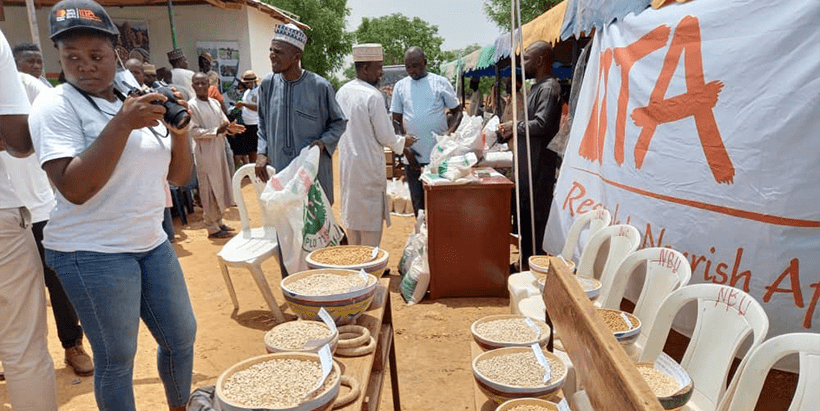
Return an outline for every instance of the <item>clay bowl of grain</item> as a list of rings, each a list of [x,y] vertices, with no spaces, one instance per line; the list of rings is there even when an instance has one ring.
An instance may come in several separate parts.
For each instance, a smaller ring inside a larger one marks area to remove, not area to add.
[[[472,335],[477,344],[486,350],[508,347],[528,347],[535,343],[545,347],[549,339],[550,329],[545,322],[534,319],[529,319],[538,329],[537,333],[526,321],[527,316],[508,314],[503,314],[484,317],[474,322],[471,326]]]
[[[216,396],[223,411],[317,411],[330,410],[340,390],[341,372],[339,365],[334,361],[332,371],[320,389],[311,394],[318,383],[322,374],[319,355],[309,353],[277,353],[252,358],[237,363],[221,374],[216,383]]]
[[[535,256],[530,256],[528,260],[531,273],[537,278],[546,276],[549,272],[549,268],[550,260],[556,258],[555,256],[547,255],[539,255]],[[575,263],[571,260],[564,260],[565,264],[567,265],[570,272],[575,272]],[[561,263],[560,258],[555,263]]]
[[[548,400],[554,397],[566,380],[567,367],[559,357],[547,351],[542,351],[550,366],[551,374],[548,382],[544,383],[545,370],[537,361],[535,355],[530,347],[507,347],[485,352],[475,357],[472,364],[473,374],[479,388],[488,398],[499,404],[513,399],[524,398],[536,398]]]
[[[374,259],[372,255],[374,247],[354,245],[345,245],[343,246],[337,246],[316,250],[307,255],[306,262],[310,269],[345,269],[358,271],[362,269],[368,273],[380,277],[384,272],[388,264],[389,254],[386,249],[379,249],[378,253]]]
[[[286,300],[296,315],[303,320],[321,321],[318,312],[322,307],[326,310],[338,325],[350,324],[367,309],[374,298],[378,280],[376,276],[369,274],[364,274],[364,279],[359,271],[335,269],[308,270],[290,275],[281,281],[280,287]]]
[[[598,298],[600,291],[602,287],[602,283],[598,280],[594,278],[577,275],[573,276],[575,277],[583,291],[584,291],[587,297],[592,301]],[[540,290],[543,294],[544,289],[546,277],[544,276],[538,276],[537,281]]]
[[[658,361],[654,364],[650,363],[643,363],[635,364],[638,370],[657,397],[662,406],[666,410],[677,410],[683,407],[692,397],[694,390],[693,382],[686,371],[672,359],[666,356],[667,361]]]
[[[622,345],[631,345],[637,340],[641,330],[641,320],[629,313],[623,311],[610,309],[597,309],[598,313],[613,333],[616,339]]]
[[[494,411],[559,411],[558,405],[550,401],[532,398],[523,398],[521,399],[516,399],[507,401],[497,407]]]
[[[317,353],[324,345],[329,344],[332,352],[335,353],[339,339],[339,335],[338,331],[331,331],[329,327],[323,322],[319,321],[297,320],[282,323],[274,327],[265,334],[264,339],[265,346],[268,353],[294,352],[300,352]]]

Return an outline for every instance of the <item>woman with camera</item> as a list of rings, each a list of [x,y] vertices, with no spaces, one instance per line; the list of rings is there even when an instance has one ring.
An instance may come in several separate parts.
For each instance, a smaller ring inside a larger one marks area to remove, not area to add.
[[[170,410],[184,410],[190,392],[196,323],[179,262],[161,226],[165,202],[163,183],[166,179],[181,186],[188,181],[192,167],[192,157],[187,135],[187,122],[168,117],[175,111],[178,118],[190,119],[186,104],[177,93],[175,102],[156,92],[131,94],[127,97],[113,86],[118,63],[114,48],[118,30],[102,7],[91,0],[64,0],[53,6],[50,15],[50,37],[56,46],[67,83],[48,91],[35,101],[30,118],[30,128],[40,163],[58,190],[57,202],[44,233],[47,263],[55,270],[77,312],[92,348],[95,366],[94,389],[99,410],[135,410],[133,387],[133,369],[140,318],[158,342],[157,358],[159,371]]]

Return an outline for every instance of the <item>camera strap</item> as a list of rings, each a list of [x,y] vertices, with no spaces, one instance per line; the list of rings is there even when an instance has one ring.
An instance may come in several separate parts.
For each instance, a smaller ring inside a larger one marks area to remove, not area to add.
[[[103,110],[98,105],[89,94],[77,87],[70,83],[68,83],[88,101],[96,110],[102,114],[110,116],[112,119],[117,113],[110,113]],[[158,138],[163,138],[168,137],[170,131],[166,129],[166,133],[164,136],[154,130],[152,126],[147,128]],[[125,101],[126,97],[125,95],[115,88],[114,88],[113,92],[118,99],[123,102]]]

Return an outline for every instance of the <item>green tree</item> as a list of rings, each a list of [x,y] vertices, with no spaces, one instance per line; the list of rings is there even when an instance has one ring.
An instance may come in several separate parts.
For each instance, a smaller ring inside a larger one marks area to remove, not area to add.
[[[485,0],[483,6],[485,15],[500,28],[507,31],[511,31],[510,16],[510,9],[511,5],[509,0]],[[525,24],[562,1],[560,0],[520,0],[521,6],[521,19],[523,24]]]
[[[417,17],[412,19],[400,14],[394,14],[375,18],[363,18],[361,23],[355,33],[355,39],[358,44],[371,43],[380,43],[384,50],[384,65],[403,64],[405,50],[411,46],[418,46],[423,49],[428,61],[428,70],[437,69],[441,61],[441,45],[444,40],[438,33],[438,26],[429,23]]]
[[[450,62],[467,55],[484,47],[476,43],[469,45],[465,48],[445,51],[442,52],[441,62],[444,63]]]
[[[274,6],[298,15],[301,22],[311,27],[306,33],[309,40],[305,48],[302,59],[302,67],[329,79],[333,72],[343,65],[344,56],[350,53],[350,48],[352,44],[352,34],[345,31],[346,18],[350,13],[345,0],[262,0]]]

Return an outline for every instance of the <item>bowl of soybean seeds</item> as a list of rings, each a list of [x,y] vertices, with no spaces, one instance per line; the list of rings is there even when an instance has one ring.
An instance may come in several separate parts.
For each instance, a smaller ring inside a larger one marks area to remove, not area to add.
[[[256,411],[260,410],[283,411],[299,411],[330,410],[338,394],[342,375],[338,364],[334,360],[333,369],[319,390],[314,391],[322,376],[321,365],[318,355],[309,353],[276,353],[248,359],[236,364],[221,374],[216,385],[216,394],[223,411]]]
[[[550,376],[548,382],[543,382],[547,371],[538,361],[534,353],[530,347],[507,347],[485,352],[475,357],[472,365],[474,377],[481,391],[489,398],[499,404],[512,399],[523,398],[537,398],[547,400],[552,399],[561,388],[566,379],[567,370],[566,366],[560,358],[550,352],[542,351],[548,363],[550,370]]]
[[[623,311],[611,309],[597,309],[598,313],[612,332],[621,345],[629,345],[634,343],[637,339],[641,331],[641,322],[638,318],[631,314]]]
[[[536,278],[545,277],[549,272],[550,259],[555,259],[556,265],[563,262],[555,256],[547,256],[541,255],[539,256],[531,256],[528,261],[529,263],[530,271]],[[575,263],[571,260],[567,260],[566,263],[570,272],[575,272]]]
[[[532,398],[523,398],[521,399],[515,399],[507,401],[497,407],[495,411],[559,411],[558,405],[550,401]]]
[[[486,350],[515,346],[527,347],[536,342],[542,346],[546,345],[549,338],[550,328],[545,322],[534,319],[529,320],[537,329],[537,330],[527,323],[527,316],[508,314],[503,314],[484,317],[474,322],[471,326],[472,335],[477,344]]]
[[[602,287],[602,283],[598,280],[594,278],[578,275],[574,275],[576,279],[588,298],[593,301],[597,299],[600,293]],[[537,280],[540,292],[544,291],[546,277],[544,276],[538,276]]]
[[[358,271],[363,269],[368,273],[380,277],[383,273],[388,265],[389,253],[384,249],[379,249],[375,257],[373,257],[373,253],[374,247],[354,245],[339,246],[329,247],[311,252],[306,258],[306,263],[310,269],[346,269]]]
[[[689,401],[693,394],[693,382],[686,371],[670,358],[669,357],[666,365],[660,368],[651,363],[643,363],[635,364],[638,370],[665,410],[676,410],[682,407]]]
[[[368,308],[374,297],[378,281],[376,276],[369,274],[362,275],[359,271],[335,269],[315,269],[293,274],[283,279],[280,284],[281,289],[286,300],[296,315],[303,320],[311,320],[320,321],[318,313],[322,307],[327,311],[337,324],[342,325],[351,323],[363,312]]]
[[[332,352],[335,352],[339,339],[338,331],[334,333],[330,329],[326,324],[320,321],[297,320],[282,323],[276,326],[267,332],[264,337],[265,345],[268,353],[287,352],[308,352],[317,353],[324,345],[329,344]]]

